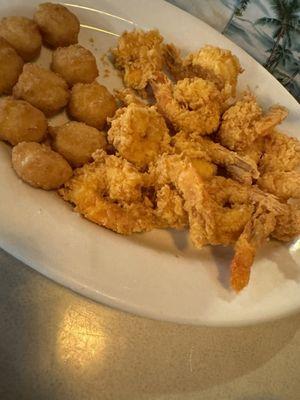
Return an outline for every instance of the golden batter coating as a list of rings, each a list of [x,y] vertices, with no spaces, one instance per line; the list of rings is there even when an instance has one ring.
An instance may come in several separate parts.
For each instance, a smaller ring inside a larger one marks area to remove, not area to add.
[[[139,90],[145,89],[149,81],[154,78],[155,74],[163,68],[163,48],[162,44],[163,38],[157,30],[143,31],[139,30],[135,30],[130,32],[125,31],[119,39],[117,47],[112,50],[115,66],[123,72],[123,78],[125,86]]]
[[[127,235],[136,232],[143,232],[153,229],[156,225],[156,220],[151,203],[147,198],[143,198],[142,190],[143,182],[143,174],[137,171],[134,166],[127,161],[114,156],[108,156],[101,150],[96,152],[94,156],[95,160],[92,164],[86,164],[81,168],[76,170],[73,178],[59,192],[65,200],[70,202],[75,205],[75,210],[83,215],[89,220],[114,231],[118,233]]]
[[[244,151],[252,146],[253,142],[258,139],[271,133],[273,129],[285,119],[288,113],[284,107],[278,106],[272,106],[266,114],[264,114],[255,97],[248,91],[236,104],[232,106],[223,114],[220,129],[218,133],[220,143],[224,146],[235,151]]]
[[[296,171],[290,171],[286,172],[282,171],[272,171],[264,174],[258,179],[258,183],[259,187],[266,191],[275,195],[284,201],[290,198],[300,198],[300,172]]]
[[[111,126],[108,132],[108,140],[117,150],[121,156],[131,162],[139,168],[145,167],[160,154],[168,150],[168,146],[170,139],[169,132],[163,117],[157,111],[155,107],[148,107],[132,103],[127,107],[118,110],[111,122]]]
[[[190,54],[184,59],[181,58],[179,50],[173,45],[166,45],[165,50],[165,60],[171,72],[177,80],[183,79],[187,77],[199,77],[214,83],[220,91],[224,101],[236,95],[236,89],[238,76],[243,70],[240,65],[238,58],[229,51],[221,48],[207,45],[197,51]]]
[[[169,120],[177,131],[182,130],[189,133],[194,136],[211,134],[217,130],[219,125],[221,113],[221,95],[214,83],[198,78],[186,78],[173,85],[166,75],[160,73],[150,82],[157,102],[157,105],[162,114]]]
[[[280,132],[275,131],[265,138],[265,149],[259,165],[259,168],[262,173],[273,171],[291,171],[300,166],[300,144],[299,140],[293,137],[290,137]]]

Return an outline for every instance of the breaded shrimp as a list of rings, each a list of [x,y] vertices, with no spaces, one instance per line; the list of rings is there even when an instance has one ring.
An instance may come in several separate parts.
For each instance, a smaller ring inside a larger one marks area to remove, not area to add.
[[[111,126],[108,132],[108,140],[116,148],[120,155],[141,169],[146,166],[160,154],[168,150],[170,138],[168,129],[162,116],[157,111],[155,107],[147,107],[139,104],[131,103],[128,107],[119,109],[111,121]]]
[[[142,194],[143,180],[143,174],[139,173],[132,164],[125,160],[114,156],[107,156],[103,150],[98,150],[94,155],[94,162],[76,170],[73,178],[59,192],[64,199],[75,205],[75,210],[91,221],[118,233],[127,235],[136,232],[141,232],[148,231],[154,228],[157,224],[152,207],[151,202]]]
[[[262,189],[277,196],[278,197],[283,200],[287,200],[290,198],[300,198],[300,173],[296,171],[290,171],[286,172],[278,171],[274,171],[272,172],[268,172],[262,175],[258,180],[258,186]]]
[[[229,174],[235,179],[243,183],[251,184],[253,178],[257,179],[259,175],[255,162],[246,156],[242,156],[236,153],[231,151],[219,144],[207,139],[205,139],[199,136],[192,139],[189,136],[186,132],[180,131],[172,139],[172,143],[176,152],[179,153],[183,153],[191,159],[203,159],[226,168]]]
[[[125,86],[139,90],[145,89],[150,79],[152,79],[156,73],[162,69],[163,65],[163,47],[162,45],[163,39],[157,30],[144,31],[140,30],[136,30],[129,32],[124,32],[119,39],[117,48],[112,50],[115,66],[125,73],[123,77]]]
[[[299,166],[300,166],[300,143],[298,139],[291,137],[279,132],[275,131],[265,138],[265,150],[263,156],[260,161],[259,168],[262,173],[273,171],[291,171]]]
[[[127,106],[132,103],[136,103],[134,104],[145,106],[146,104],[143,99],[138,96],[136,91],[130,88],[124,88],[126,89],[119,90],[115,90],[114,93],[116,98],[125,106]]]
[[[251,215],[252,209],[252,205],[237,205],[231,208],[225,207],[212,198],[208,190],[211,181],[206,182],[202,180],[190,161],[185,157],[181,155],[170,155],[164,154],[158,158],[154,164],[150,167],[150,175],[155,183],[156,188],[163,188],[167,185],[172,185],[177,191],[183,199],[183,207],[188,216],[189,229],[191,239],[194,245],[199,248],[208,244],[216,245],[220,244],[227,245],[235,242]]]
[[[266,137],[264,136],[265,137],[260,137],[255,140],[254,141],[251,145],[244,150],[238,152],[239,155],[248,157],[252,160],[253,160],[256,165],[258,165],[263,154],[265,149],[265,145]]]
[[[189,77],[199,77],[214,83],[221,92],[224,101],[235,96],[238,75],[243,71],[240,65],[238,58],[231,53],[231,51],[207,45],[196,52],[190,54],[184,59],[181,58],[179,52],[174,45],[165,45],[165,60],[171,72],[177,80]]]
[[[195,136],[210,134],[216,131],[219,125],[221,113],[221,98],[220,93],[214,83],[198,78],[187,78],[177,82],[174,86],[164,73],[160,73],[150,82],[157,102],[157,105],[162,114],[169,120],[177,131],[183,130]]]
[[[278,106],[271,107],[265,115],[256,100],[256,99],[250,92],[246,92],[242,98],[236,104],[232,106],[223,114],[220,128],[218,133],[218,137],[222,145],[234,151],[243,151],[250,147],[255,140],[268,134],[279,124],[285,119],[288,113],[284,107]]]
[[[157,189],[156,196],[156,203],[155,214],[159,220],[159,224],[161,228],[169,228],[182,229],[188,225],[188,217],[187,213],[184,208],[184,201],[177,190],[170,184],[164,184],[161,188]]]
[[[276,219],[276,225],[275,229],[272,233],[272,237],[276,239],[281,241],[286,242],[290,241],[299,235],[300,235],[300,203],[294,204],[287,204],[283,212],[278,215]]]
[[[243,232],[236,243],[234,257],[231,264],[231,287],[237,292],[243,289],[248,284],[250,276],[250,271],[257,251],[262,245],[274,230],[276,225],[276,216],[274,212],[269,210],[262,202],[257,207],[251,218],[245,227]]]

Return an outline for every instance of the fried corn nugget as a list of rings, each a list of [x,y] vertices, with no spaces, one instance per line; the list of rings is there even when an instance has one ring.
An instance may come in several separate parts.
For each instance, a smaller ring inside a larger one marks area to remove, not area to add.
[[[38,26],[42,34],[43,41],[45,44],[55,48],[60,47],[68,46],[72,44],[76,44],[78,41],[78,35],[80,28],[80,24],[76,16],[61,4],[47,3],[39,4],[38,8],[34,15],[34,19]]]
[[[212,46],[206,45],[198,51],[190,54],[184,59],[181,58],[180,53],[174,45],[166,45],[165,50],[165,60],[171,72],[177,80],[183,79],[187,77],[199,77],[214,83],[221,92],[224,101],[235,96],[238,76],[243,70],[240,65],[238,58],[231,53],[231,51]]]
[[[13,89],[13,93],[14,97],[22,99],[28,102],[45,113],[48,116],[52,115],[58,112],[67,104],[69,97],[68,85],[63,78],[53,72],[34,64],[26,64],[24,66],[22,74],[20,75],[17,83]]]
[[[120,155],[132,163],[139,168],[145,167],[160,154],[168,150],[168,146],[170,139],[168,129],[162,116],[157,111],[155,107],[147,107],[133,103],[127,107],[118,110],[111,122],[111,126],[108,132],[108,140],[116,148]]]
[[[75,205],[75,210],[91,221],[121,234],[129,234],[151,230],[157,224],[150,202],[142,196],[143,175],[136,170],[135,167],[125,160],[114,156],[108,156],[102,151],[97,151],[94,156],[95,160],[93,163],[84,165],[82,168],[76,170],[73,178],[59,192],[65,200],[70,202]]]
[[[9,44],[6,40],[0,37],[0,95],[5,94],[10,94],[14,85],[17,82],[18,78],[22,71],[23,67],[23,60]]]
[[[68,106],[68,110],[71,117],[78,121],[83,122],[100,130],[105,126],[108,117],[112,117],[116,110],[116,103],[113,95],[109,92],[105,86],[99,84],[98,82],[94,81],[93,83],[87,84],[77,83],[72,88],[70,101]]]
[[[71,86],[77,83],[91,83],[97,78],[98,74],[98,70],[95,57],[89,50],[77,44],[66,47],[61,47],[57,49],[53,52],[52,57],[51,69],[62,76],[70,86]]]
[[[157,102],[157,105],[162,114],[169,120],[177,131],[182,130],[187,132],[194,136],[210,134],[216,131],[219,125],[221,113],[221,100],[220,93],[214,83],[198,78],[187,78],[177,82],[175,86],[171,82],[164,74],[160,73],[150,82]]]
[[[12,16],[3,18],[0,22],[0,36],[4,38],[16,51],[20,55],[24,61],[28,62],[39,55],[41,48],[42,40],[37,24],[33,21],[25,17],[16,16]]]
[[[147,32],[139,30],[135,30],[130,32],[124,32],[119,39],[117,48],[112,50],[115,66],[124,73],[124,78],[123,76],[125,86],[139,90],[144,90],[150,80],[154,77],[156,73],[162,69],[163,65],[163,47],[162,45],[163,39],[157,30],[151,30]]]
[[[14,169],[17,174],[23,181],[36,188],[41,188],[47,190],[57,189],[65,183],[72,175],[72,169],[64,158],[57,153],[51,150],[48,146],[33,142],[21,142],[12,149],[12,164]]]
[[[47,126],[47,120],[42,112],[25,101],[20,100],[16,100],[11,97],[4,98],[0,98],[0,139],[7,141],[14,146],[20,142],[29,142],[33,141],[38,142],[42,141],[46,134]]]
[[[218,135],[221,144],[230,149],[236,151],[243,151],[252,146],[252,143],[257,139],[271,133],[273,129],[285,119],[288,113],[284,107],[278,106],[271,107],[265,115],[258,104],[255,97],[248,91],[236,104],[232,106],[223,114],[220,128]]]
[[[279,132],[275,131],[268,135],[265,139],[265,149],[259,165],[259,168],[262,173],[274,171],[291,171],[296,168],[300,165],[300,142],[295,138],[291,137]]]
[[[52,138],[53,136],[52,145],[54,150],[61,154],[73,167],[79,167],[92,160],[92,154],[98,149],[105,149],[107,144],[105,134],[99,131],[95,128],[79,122],[72,121],[63,125],[49,128]]]

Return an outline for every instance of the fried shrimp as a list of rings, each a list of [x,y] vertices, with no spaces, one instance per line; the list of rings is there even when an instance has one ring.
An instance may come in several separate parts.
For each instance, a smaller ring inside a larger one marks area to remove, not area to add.
[[[114,93],[117,99],[125,106],[127,106],[132,103],[136,103],[135,104],[144,106],[147,104],[138,96],[136,91],[130,88],[124,88],[126,89],[119,90],[115,90]]]
[[[276,216],[276,225],[274,230],[272,233],[272,237],[276,239],[284,242],[288,242],[300,235],[300,207],[299,202],[295,204],[286,204],[283,212]]]
[[[182,59],[178,50],[174,45],[166,45],[165,50],[165,60],[171,72],[177,80],[183,79],[187,77],[199,77],[214,83],[220,91],[224,101],[235,96],[238,76],[243,70],[240,65],[238,58],[232,54],[229,50],[225,50],[217,47],[209,46],[205,46],[198,51],[190,54],[184,59]]]
[[[207,208],[203,208],[205,194],[203,182],[189,160],[181,155],[172,155],[162,154],[150,167],[149,173],[152,181],[155,182],[155,187],[159,189],[172,184],[183,199],[183,208],[188,216],[188,221],[190,236],[192,241],[196,247],[201,247],[208,244],[215,231],[215,221],[207,218],[208,216]]]
[[[183,153],[191,159],[202,159],[220,166],[224,167],[233,178],[243,183],[251,184],[253,178],[257,179],[259,175],[256,165],[248,156],[241,156],[238,154],[229,150],[221,145],[210,140],[198,136],[190,140],[188,133],[181,131],[176,134],[172,139],[172,143],[176,152],[179,153]]]
[[[118,110],[111,122],[111,126],[108,132],[108,140],[117,150],[119,154],[139,168],[145,167],[160,154],[168,150],[168,145],[170,140],[168,128],[162,116],[157,111],[155,107],[148,107],[132,103],[127,107]]]
[[[156,189],[161,190],[167,185],[172,185],[183,200],[182,205],[178,210],[183,209],[187,215],[191,240],[196,247],[200,248],[207,244],[216,245],[220,244],[227,245],[235,242],[251,215],[252,207],[251,205],[236,204],[232,207],[224,207],[225,202],[220,203],[209,194],[210,181],[206,182],[200,177],[193,165],[188,159],[181,155],[168,155],[164,154],[157,159],[155,163],[150,166],[150,175],[152,180],[155,184]],[[170,213],[172,217],[185,214],[179,212],[175,215]]]
[[[125,73],[123,77],[125,86],[138,90],[141,90],[145,89],[150,79],[153,79],[156,73],[162,69],[163,65],[163,48],[162,43],[163,39],[157,30],[151,30],[146,32],[139,30],[135,30],[131,32],[124,32],[119,39],[117,48],[113,49],[112,53],[114,57],[114,62],[116,67]]]
[[[143,179],[143,174],[139,173],[132,164],[125,160],[114,156],[108,156],[101,150],[96,152],[94,156],[95,160],[93,163],[84,165],[82,168],[76,170],[73,178],[59,192],[65,200],[74,204],[75,210],[93,222],[112,230],[118,233],[127,235],[136,232],[143,232],[153,229],[156,225],[156,221],[150,201],[142,195]]]
[[[220,93],[214,83],[198,78],[186,78],[173,85],[169,79],[161,72],[150,82],[157,102],[157,105],[162,114],[170,121],[176,130],[183,130],[194,136],[210,134],[216,131],[219,125],[221,112],[221,100]]]
[[[291,137],[279,132],[275,131],[265,138],[265,148],[264,153],[259,164],[259,168],[262,173],[273,171],[284,171],[286,172],[291,171],[300,166],[300,143],[298,139]]]
[[[250,271],[257,251],[263,244],[269,236],[274,231],[276,224],[276,216],[274,211],[270,211],[263,203],[258,205],[250,220],[246,225],[243,232],[237,241],[235,247],[235,253],[231,265],[231,287],[237,292],[244,288],[248,284],[250,276]]]
[[[274,171],[272,172],[268,172],[262,175],[258,180],[258,184],[260,188],[266,191],[275,195],[283,200],[287,200],[290,198],[300,198],[300,173],[296,171],[290,171],[286,172],[278,171]]]
[[[249,92],[244,94],[242,99],[232,106],[223,114],[221,125],[218,134],[220,142],[223,146],[235,151],[243,151],[250,147],[255,140],[271,133],[273,129],[285,119],[288,113],[284,107],[278,106],[271,107],[265,115],[253,95]]]
[[[155,214],[158,219],[158,223],[161,228],[169,228],[182,229],[188,225],[188,217],[187,213],[184,208],[184,200],[176,189],[170,184],[166,184],[156,190],[156,207],[154,211]]]

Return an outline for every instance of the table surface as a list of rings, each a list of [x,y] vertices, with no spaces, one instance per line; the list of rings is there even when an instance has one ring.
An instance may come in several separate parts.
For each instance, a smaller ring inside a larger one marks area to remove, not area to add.
[[[0,251],[0,400],[54,400],[58,399],[75,400],[113,399],[120,400],[168,399],[275,400],[298,400],[300,391],[300,314],[281,320],[261,325],[241,328],[214,328],[187,326],[161,322],[138,317],[98,304],[82,297],[42,276],[4,252]]]

